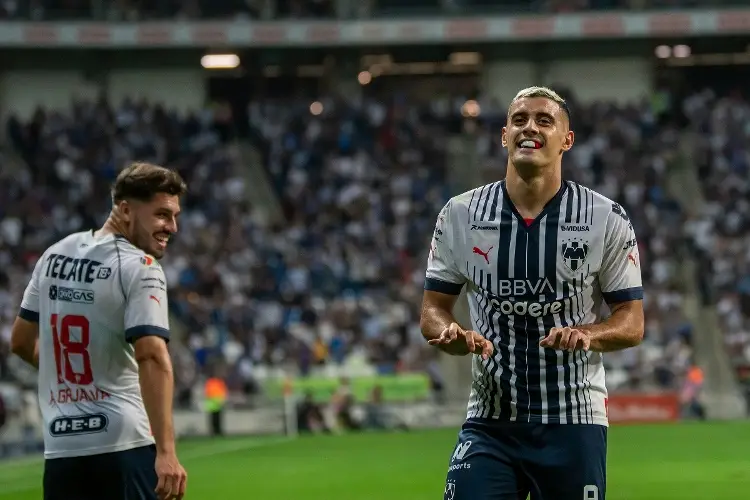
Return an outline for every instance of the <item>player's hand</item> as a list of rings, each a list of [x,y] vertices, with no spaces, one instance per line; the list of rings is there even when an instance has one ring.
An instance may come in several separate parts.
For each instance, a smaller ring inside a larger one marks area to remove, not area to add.
[[[546,337],[539,342],[540,347],[546,347],[559,350],[563,350],[574,351],[578,350],[589,351],[591,339],[585,331],[569,327],[553,327]]]
[[[178,461],[177,456],[173,453],[166,453],[162,454],[157,454],[155,465],[158,481],[155,491],[160,500],[171,500],[175,499],[180,500],[184,496],[187,484],[187,474],[185,470]]]
[[[472,353],[481,355],[484,360],[488,359],[494,351],[493,343],[486,339],[480,334],[474,331],[462,329],[457,323],[451,323],[447,328],[443,330],[438,338],[427,341],[429,344],[435,346],[447,346],[456,347],[459,349],[448,349],[451,354],[465,354]]]

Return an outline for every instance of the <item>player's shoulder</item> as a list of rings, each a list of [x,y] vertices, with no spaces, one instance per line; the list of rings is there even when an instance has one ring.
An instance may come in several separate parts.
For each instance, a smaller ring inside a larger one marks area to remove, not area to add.
[[[89,231],[84,232],[78,232],[70,234],[52,244],[39,256],[37,266],[55,256],[70,256],[75,254],[78,248],[86,244],[87,239],[90,238],[92,233]]]
[[[92,231],[83,231],[72,233],[52,244],[45,252],[45,254],[64,253],[72,248],[79,248],[84,245],[87,245],[89,240],[92,238]]]
[[[500,196],[501,182],[495,182],[493,183],[487,184],[474,188],[452,197],[446,205],[453,211],[468,210],[472,206],[479,202],[481,199],[489,197]]]
[[[589,200],[595,212],[600,213],[604,213],[608,215],[611,213],[625,213],[624,209],[615,201],[595,190],[581,184],[571,181],[565,181],[567,184],[568,191],[576,197]]]
[[[124,268],[131,270],[147,269],[148,270],[157,270],[161,271],[161,267],[156,258],[134,245],[127,239],[121,236],[117,235],[113,238],[113,243],[116,248],[117,256],[120,261],[120,265]]]

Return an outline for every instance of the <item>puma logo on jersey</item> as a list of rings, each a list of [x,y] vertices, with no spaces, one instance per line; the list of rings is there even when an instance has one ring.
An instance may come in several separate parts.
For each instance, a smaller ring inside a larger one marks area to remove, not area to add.
[[[151,296],[150,294],[149,299],[151,299],[155,301],[161,306],[160,301],[156,296],[152,295]]]
[[[627,257],[628,259],[634,266],[638,267],[639,263],[634,254],[634,252],[630,252]]]
[[[489,248],[486,252],[482,250],[478,247],[474,246],[472,252],[475,254],[481,255],[485,260],[488,265],[489,263],[489,255],[490,251],[495,247],[493,246],[489,247]]]

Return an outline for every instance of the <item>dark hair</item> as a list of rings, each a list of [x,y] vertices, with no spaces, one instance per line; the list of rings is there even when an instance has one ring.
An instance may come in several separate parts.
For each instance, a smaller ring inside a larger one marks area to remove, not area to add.
[[[183,196],[187,190],[186,184],[177,172],[160,166],[141,162],[134,162],[119,173],[112,187],[111,192],[113,203],[118,203],[123,200],[130,199],[141,201],[150,201],[157,193],[165,193],[170,195]]]

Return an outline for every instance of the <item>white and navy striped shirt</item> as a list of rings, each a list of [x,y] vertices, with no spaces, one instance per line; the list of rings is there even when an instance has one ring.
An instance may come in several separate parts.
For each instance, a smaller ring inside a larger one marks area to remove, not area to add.
[[[524,221],[508,197],[504,180],[475,189],[452,198],[439,214],[429,255],[425,284],[426,290],[458,295],[467,284],[472,328],[494,343],[494,356],[486,361],[473,355],[473,380],[467,418],[485,418],[522,422],[607,424],[605,376],[601,353],[577,351],[572,353],[539,347],[539,341],[554,327],[589,324],[601,321],[602,300],[611,303],[642,299],[643,294],[636,238],[631,224],[622,207],[598,193],[572,182],[564,181],[559,191],[534,221]]]

